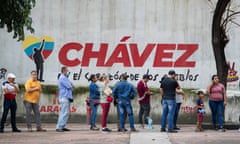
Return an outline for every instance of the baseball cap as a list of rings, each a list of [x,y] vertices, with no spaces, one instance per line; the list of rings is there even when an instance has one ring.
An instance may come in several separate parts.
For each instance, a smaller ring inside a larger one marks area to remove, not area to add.
[[[149,79],[149,75],[148,74],[144,74],[143,77],[143,79],[146,79],[144,78]]]
[[[175,75],[176,74],[174,70],[169,70],[168,74],[171,75]]]
[[[8,73],[7,78],[16,78],[16,76],[12,73]]]

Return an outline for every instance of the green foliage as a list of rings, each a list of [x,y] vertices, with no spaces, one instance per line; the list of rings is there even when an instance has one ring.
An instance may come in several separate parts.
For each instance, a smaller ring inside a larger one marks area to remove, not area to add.
[[[25,28],[32,33],[34,32],[34,29],[32,27],[32,19],[30,16],[31,10],[35,5],[35,0],[0,0],[0,28],[4,28],[6,25],[7,31],[8,32],[13,32],[13,38],[18,38],[18,41],[23,40],[24,40],[24,28]]]

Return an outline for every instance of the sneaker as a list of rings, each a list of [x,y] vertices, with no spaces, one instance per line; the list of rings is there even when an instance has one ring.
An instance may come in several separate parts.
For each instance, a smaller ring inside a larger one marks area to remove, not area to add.
[[[46,132],[47,130],[40,127],[39,128],[38,127],[36,131],[39,132]]]
[[[139,128],[140,128],[144,129],[144,124],[140,124]]]
[[[195,131],[196,132],[200,132],[202,130],[200,128],[196,128]]]
[[[166,129],[162,128],[161,128],[160,132],[166,132]]]
[[[172,129],[176,130],[180,130],[180,128],[176,127]]]
[[[64,130],[62,129],[56,129],[56,132],[64,132]]]
[[[111,132],[112,130],[108,128],[102,128],[102,131],[105,132]]]
[[[177,133],[178,131],[171,129],[173,130],[168,130],[168,133]]]
[[[21,132],[21,130],[20,130],[16,128],[17,129],[13,129],[12,132]]]
[[[33,132],[31,127],[27,128],[27,131],[29,132]]]
[[[134,128],[131,128],[131,132],[136,132],[138,131]]]
[[[220,132],[224,132],[227,131],[223,128],[220,128],[219,130]]]
[[[94,127],[92,126],[91,125],[90,130],[95,130],[96,131],[100,129],[95,126]]]
[[[200,128],[200,131],[203,132],[205,130],[202,128]]]
[[[66,131],[71,131],[71,130],[67,128],[64,128],[61,130]]]
[[[124,132],[129,131],[125,128],[121,128],[123,129],[119,128],[118,131],[120,132]]]

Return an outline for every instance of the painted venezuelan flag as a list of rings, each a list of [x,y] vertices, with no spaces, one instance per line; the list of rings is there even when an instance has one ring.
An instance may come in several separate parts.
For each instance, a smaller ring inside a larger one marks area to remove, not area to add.
[[[43,49],[42,54],[44,58],[45,59],[49,58],[48,57],[52,52],[54,48],[54,41],[50,36],[46,36],[39,38],[39,39],[34,36],[27,36],[24,40],[22,45],[22,49],[23,48],[26,55],[32,60],[33,53],[34,53],[33,49],[36,48],[40,48],[43,38],[45,41],[45,43]]]

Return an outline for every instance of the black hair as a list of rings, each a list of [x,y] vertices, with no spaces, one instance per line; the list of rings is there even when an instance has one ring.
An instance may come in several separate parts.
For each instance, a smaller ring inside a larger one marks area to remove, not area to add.
[[[200,91],[197,92],[197,95],[204,94],[204,92],[200,90]]]
[[[213,74],[211,79],[214,80],[215,77],[219,75],[214,74],[214,76]]]
[[[92,81],[94,77],[95,79],[96,75],[95,74],[91,74],[89,79],[88,80],[88,81]]]

